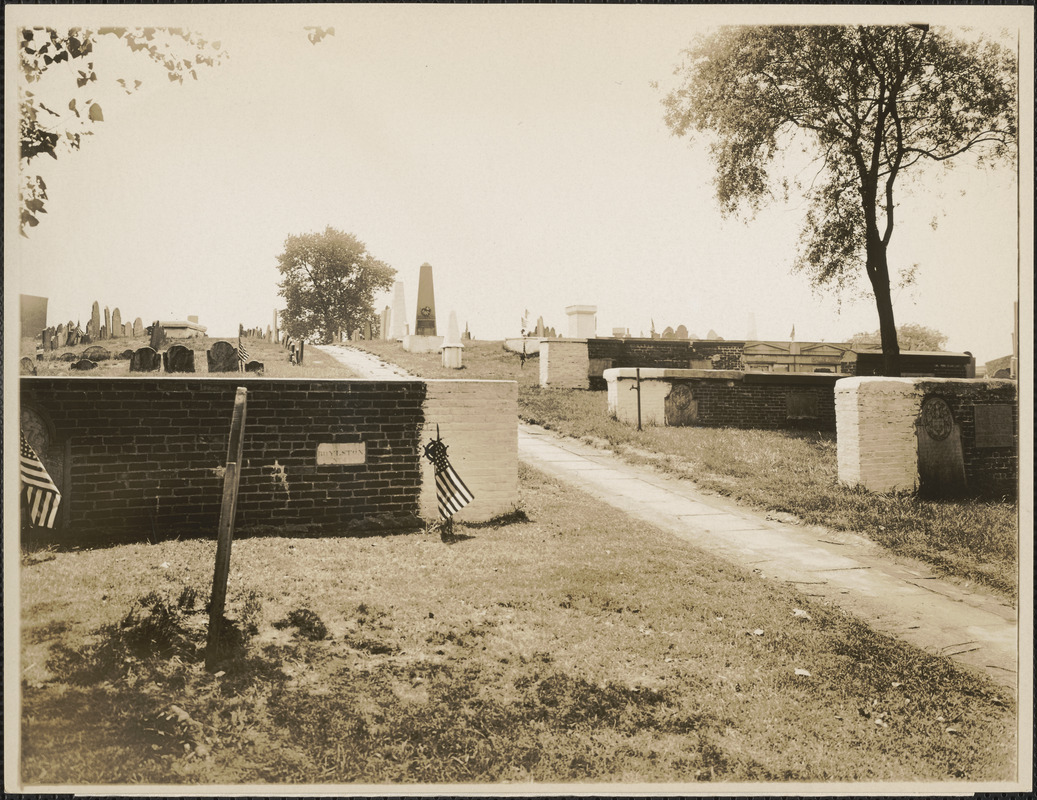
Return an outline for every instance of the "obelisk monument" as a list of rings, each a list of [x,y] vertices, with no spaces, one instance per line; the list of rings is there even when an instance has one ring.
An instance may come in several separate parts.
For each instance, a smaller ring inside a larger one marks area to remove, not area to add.
[[[437,336],[436,324],[435,303],[431,265],[426,262],[420,266],[417,301],[416,321],[414,332],[416,336]]]

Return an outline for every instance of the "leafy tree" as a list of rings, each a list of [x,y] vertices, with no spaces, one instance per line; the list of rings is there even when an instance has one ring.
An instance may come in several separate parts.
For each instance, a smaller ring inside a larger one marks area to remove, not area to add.
[[[25,27],[17,32],[21,70],[24,81],[18,88],[20,116],[20,233],[39,224],[38,214],[46,212],[47,187],[42,177],[33,173],[31,162],[42,154],[57,159],[59,149],[79,150],[83,136],[92,135],[91,125],[104,120],[102,108],[91,96],[98,80],[93,57],[95,45],[101,37],[111,37],[122,42],[133,52],[141,52],[166,70],[170,82],[183,83],[185,77],[197,78],[197,68],[214,65],[227,55],[218,42],[210,42],[192,32],[177,28],[139,28],[101,27],[96,29],[72,28],[63,33],[48,27]],[[116,81],[128,95],[140,88],[143,81],[120,79]],[[59,96],[61,105],[48,99],[53,96]]]
[[[754,213],[781,185],[787,197],[788,179],[776,184],[769,171],[778,153],[800,148],[814,156],[818,174],[804,190],[807,209],[796,266],[809,274],[815,286],[849,286],[862,270],[868,277],[877,308],[886,375],[898,375],[898,342],[890,293],[890,271],[887,253],[895,223],[894,189],[901,175],[923,163],[945,163],[969,151],[978,165],[1011,159],[1016,133],[1016,59],[1009,50],[981,38],[965,41],[923,25],[905,26],[800,26],[724,28],[695,42],[676,71],[683,83],[665,97],[666,122],[676,136],[707,131],[712,139],[711,154],[716,169],[715,186],[722,213]]]
[[[285,299],[287,308],[280,312],[282,327],[294,338],[325,343],[332,341],[338,331],[354,331],[370,321],[373,331],[377,329],[378,317],[373,304],[375,292],[389,289],[393,285],[396,270],[369,254],[365,245],[353,235],[328,226],[324,232],[289,236],[286,240],[284,252],[278,256],[278,267],[283,279],[278,283],[280,293]]]
[[[937,330],[922,325],[909,323],[897,326],[897,338],[901,350],[912,351],[941,351],[949,338]],[[856,348],[877,347],[881,345],[881,335],[879,331],[858,333],[850,338],[849,344]]]

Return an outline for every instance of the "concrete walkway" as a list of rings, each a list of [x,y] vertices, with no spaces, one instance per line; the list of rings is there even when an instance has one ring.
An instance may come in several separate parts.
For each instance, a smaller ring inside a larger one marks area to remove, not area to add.
[[[863,536],[783,521],[780,516],[755,513],[717,496],[700,493],[687,481],[673,478],[648,467],[627,465],[615,454],[522,422],[517,427],[520,460],[577,487],[612,506],[765,577],[793,584],[804,594],[830,601],[882,632],[886,632],[934,654],[946,656],[985,673],[1007,688],[1017,688],[1019,642],[1016,610],[984,590],[959,586],[939,577],[924,564],[898,559]],[[378,379],[410,377],[406,372],[367,353],[341,344],[320,347],[360,376]]]

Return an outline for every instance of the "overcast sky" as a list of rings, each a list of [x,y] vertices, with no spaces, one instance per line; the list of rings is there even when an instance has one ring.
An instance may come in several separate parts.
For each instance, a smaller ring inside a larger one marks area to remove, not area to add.
[[[437,311],[443,329],[450,311],[481,340],[516,335],[525,309],[565,333],[567,305],[597,305],[599,336],[625,326],[635,335],[684,323],[692,334],[746,338],[752,315],[759,338],[810,340],[838,341],[879,326],[871,297],[815,295],[804,277],[790,272],[804,208],[775,204],[749,223],[720,219],[705,146],[673,137],[665,126],[661,102],[684,47],[709,25],[746,20],[742,10],[697,6],[222,6],[211,7],[6,7],[9,38],[16,24],[93,25],[104,23],[183,25],[219,41],[230,57],[182,86],[169,82],[161,68],[109,41],[93,55],[104,119],[81,149],[46,164],[49,210],[27,240],[12,234],[9,212],[5,258],[7,290],[49,297],[49,323],[88,319],[92,301],[121,310],[123,321],[197,317],[214,335],[232,335],[239,324],[266,326],[279,305],[276,260],[286,236],[336,227],[354,234],[405,283],[408,320],[412,327],[420,264],[433,264]],[[1015,169],[961,169],[943,180],[927,180],[902,195],[890,261],[896,265],[919,264],[917,285],[894,294],[898,323],[921,323],[948,334],[948,350],[970,350],[982,362],[1011,352],[1012,303],[1018,296],[1018,198]],[[938,21],[947,10],[839,9],[840,21],[887,20]],[[1032,10],[984,8],[954,12],[990,28],[1032,19]],[[753,7],[752,21],[821,20],[815,7]],[[334,26],[335,34],[313,46],[304,25]],[[133,97],[120,94],[114,80],[121,77],[145,81]],[[11,127],[17,70],[8,69],[8,131]],[[13,173],[7,170],[8,209]]]

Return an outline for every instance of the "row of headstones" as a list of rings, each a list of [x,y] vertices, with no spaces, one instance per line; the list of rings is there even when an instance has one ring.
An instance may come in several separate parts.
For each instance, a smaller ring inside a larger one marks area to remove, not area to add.
[[[119,310],[115,309],[108,325],[100,325],[95,330],[92,319],[88,324],[85,333],[79,324],[71,321],[44,329],[41,334],[42,349],[47,352],[67,347],[74,347],[84,343],[116,337],[139,338],[145,334],[142,321],[139,317],[132,323],[121,324]]]
[[[303,364],[304,350],[304,344],[302,340],[297,340],[286,333],[283,333],[280,338],[280,343],[285,349],[289,351],[289,363],[299,365]]]
[[[246,329],[242,326],[239,325],[239,335],[243,337],[259,339],[269,341],[273,341],[273,332],[270,326],[267,326],[265,331],[260,327]]]
[[[59,360],[68,361],[70,370],[85,371],[95,369],[101,361],[113,359],[130,361],[130,372],[153,372],[161,369],[168,373],[195,373],[194,351],[181,345],[174,345],[162,354],[147,346],[135,350],[127,349],[113,356],[106,348],[96,345],[86,348],[81,356],[73,353],[64,353]],[[219,340],[206,353],[209,373],[239,371],[239,362],[237,350],[232,344]],[[37,375],[36,365],[31,358],[26,357],[21,359],[21,374]],[[252,360],[245,364],[245,372],[263,374],[264,363]]]

